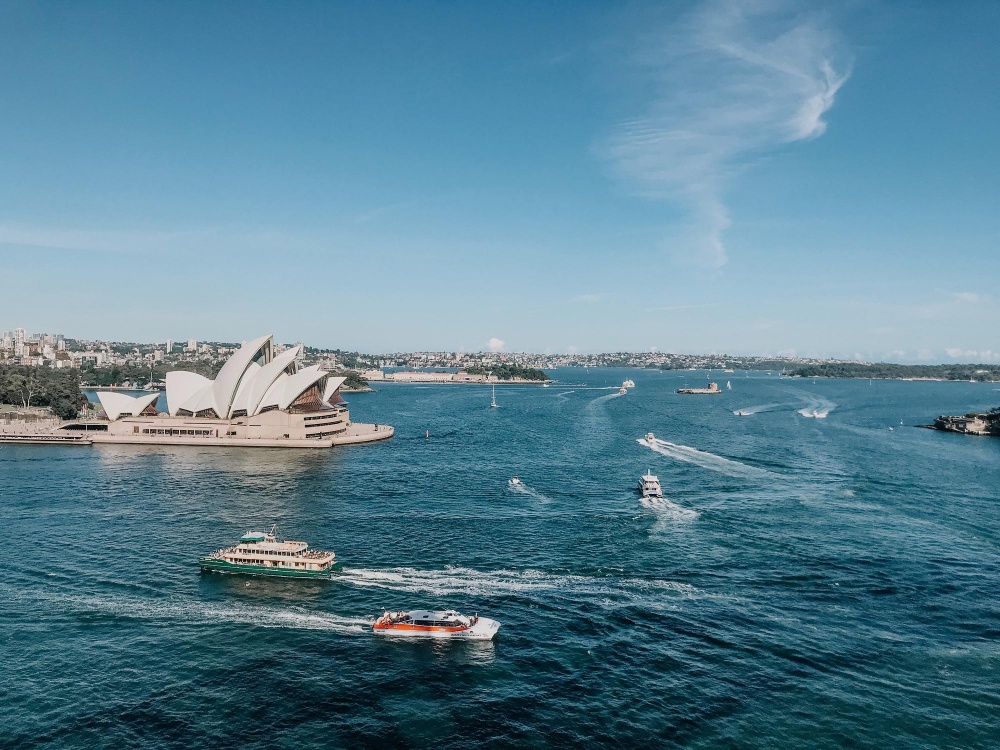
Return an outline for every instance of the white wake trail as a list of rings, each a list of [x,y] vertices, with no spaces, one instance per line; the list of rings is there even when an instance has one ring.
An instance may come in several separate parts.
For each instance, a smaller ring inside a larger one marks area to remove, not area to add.
[[[238,603],[218,604],[171,599],[150,599],[126,596],[84,596],[47,594],[40,597],[58,604],[61,608],[103,615],[196,626],[207,625],[232,624],[268,628],[284,628],[332,631],[348,634],[364,633],[371,624],[371,619],[344,617],[327,613],[316,613],[295,609],[287,609]]]
[[[336,580],[363,588],[377,588],[399,592],[429,594],[436,596],[469,595],[473,596],[522,595],[554,591],[568,594],[595,597],[614,596],[635,599],[667,593],[690,597],[699,594],[698,590],[688,584],[662,580],[551,574],[534,570],[515,571],[509,570],[481,571],[469,568],[448,566],[439,570],[423,570],[407,567],[376,569],[344,568]]]
[[[773,404],[768,404],[745,407],[733,411],[733,415],[742,415],[747,416],[774,410],[787,405],[782,403],[771,403]]]
[[[508,481],[508,487],[510,491],[528,496],[542,502],[551,502],[551,499],[542,493],[526,485],[522,481],[517,484],[510,484]]]
[[[641,437],[637,442],[668,458],[692,464],[733,477],[744,478],[760,478],[777,476],[771,472],[688,446],[679,445],[655,438],[651,441]]]
[[[698,519],[701,514],[697,511],[680,506],[666,498],[640,498],[640,504],[644,507],[655,512],[659,516],[661,520],[670,520],[684,522],[690,522]]]

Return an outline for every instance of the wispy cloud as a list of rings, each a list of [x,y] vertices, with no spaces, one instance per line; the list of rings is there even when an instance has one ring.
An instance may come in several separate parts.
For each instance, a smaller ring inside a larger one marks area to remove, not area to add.
[[[964,291],[960,292],[954,292],[951,297],[957,302],[969,304],[975,304],[984,301],[984,296],[978,293],[969,291]]]
[[[487,347],[490,352],[499,352],[503,350],[505,346],[506,342],[498,337],[491,337],[487,343]]]
[[[950,347],[945,349],[945,353],[949,359],[965,362],[982,363],[986,363],[1000,361],[1000,352],[994,352],[991,350],[978,350],[964,349],[960,347]]]
[[[716,307],[722,303],[714,302],[711,303],[680,304],[661,306],[657,306],[646,308],[649,312],[669,312]]]
[[[593,304],[599,303],[603,301],[607,298],[607,295],[603,293],[585,293],[572,298],[572,301],[580,303]]]
[[[613,163],[616,174],[645,196],[670,201],[687,212],[687,226],[675,237],[678,251],[698,258],[702,266],[718,269],[728,262],[723,237],[731,222],[723,197],[731,176],[759,154],[792,142],[818,138],[827,128],[823,118],[850,72],[845,48],[824,13],[807,9],[797,11],[776,0],[714,0],[704,3],[664,29],[647,36],[634,60],[654,92],[644,114],[622,122],[601,150]]]

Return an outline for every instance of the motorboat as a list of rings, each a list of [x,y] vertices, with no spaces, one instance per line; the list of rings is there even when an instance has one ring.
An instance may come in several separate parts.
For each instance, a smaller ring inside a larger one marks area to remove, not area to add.
[[[624,384],[619,388],[618,395],[625,395],[629,392]]]
[[[442,611],[415,610],[408,612],[386,612],[373,623],[373,630],[375,634],[404,637],[445,638],[473,640],[492,640],[501,624],[494,620],[478,616],[464,616],[452,610]]]
[[[663,497],[661,486],[657,477],[648,470],[641,478],[637,489],[644,499],[651,498],[659,499]]]
[[[649,432],[645,435],[645,439],[647,443],[652,444],[654,443],[656,439],[653,433]]]
[[[635,383],[632,379],[627,379],[627,380],[623,382],[623,387],[628,388],[633,388],[635,387]]]
[[[733,413],[737,416],[748,416],[751,414],[750,413],[743,410],[739,410]]]
[[[521,481],[516,475],[509,480],[509,485],[513,487],[522,486]]]

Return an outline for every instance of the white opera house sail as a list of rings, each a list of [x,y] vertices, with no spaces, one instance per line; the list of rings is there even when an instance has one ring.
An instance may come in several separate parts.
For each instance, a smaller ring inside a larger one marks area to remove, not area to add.
[[[315,366],[299,368],[298,360],[302,347],[298,345],[276,354],[272,334],[243,344],[223,366],[214,380],[192,372],[172,371],[166,374],[166,413],[156,412],[157,393],[135,398],[116,392],[98,392],[98,397],[110,422],[107,432],[107,442],[225,444],[234,445],[320,447],[337,444],[373,441],[390,437],[393,431],[390,426],[352,423],[340,390],[345,380]]]

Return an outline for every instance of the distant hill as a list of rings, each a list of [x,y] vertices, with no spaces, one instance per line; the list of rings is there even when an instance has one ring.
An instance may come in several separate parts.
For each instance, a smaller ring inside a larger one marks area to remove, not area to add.
[[[820,377],[835,378],[897,379],[923,379],[989,382],[1000,381],[1000,366],[979,364],[911,365],[884,363],[839,362],[835,363],[811,364],[792,370],[789,375],[810,378]]]

